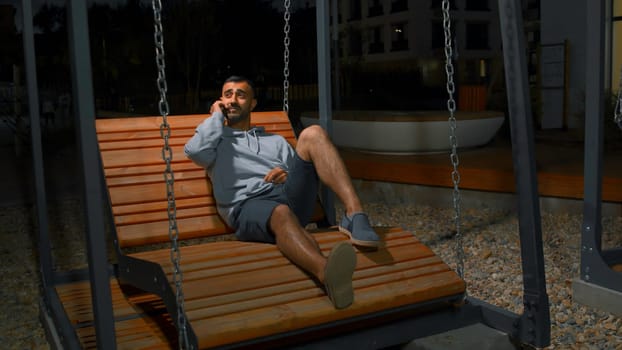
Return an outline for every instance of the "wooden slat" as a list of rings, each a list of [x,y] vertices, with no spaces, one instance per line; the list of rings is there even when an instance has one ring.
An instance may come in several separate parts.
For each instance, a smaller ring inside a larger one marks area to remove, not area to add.
[[[118,227],[126,225],[142,224],[145,223],[161,221],[168,221],[168,214],[164,211],[158,211],[154,212],[133,214],[115,217],[115,223]],[[207,216],[218,215],[216,207],[212,205],[213,206],[207,206],[194,208],[184,209],[177,208],[176,215],[176,219],[182,219]]]
[[[119,243],[121,247],[128,247],[146,245],[167,242],[169,241],[168,232],[168,220],[166,221],[152,222],[140,224],[121,226],[117,228],[117,232]],[[217,214],[213,215],[178,219],[177,221],[179,232],[179,239],[182,240],[220,235],[231,232],[230,230]]]
[[[133,131],[156,130],[159,132],[162,119],[160,116],[139,116],[141,117],[129,116],[131,117],[107,118],[101,118],[96,120],[96,127],[98,134],[107,133],[113,133],[121,130],[128,131]],[[167,121],[172,129],[194,128],[204,119],[209,115],[206,114],[198,114],[194,115],[179,115],[172,117],[168,117]]]
[[[140,203],[136,204],[122,205],[115,206],[112,213],[116,216],[121,216],[144,213],[150,213],[156,211],[167,211],[168,202],[163,200],[158,202]],[[176,205],[178,209],[195,208],[215,205],[214,197],[206,196],[196,197],[184,199],[176,199]]]
[[[161,147],[154,147],[150,148],[139,148],[131,150],[116,150],[102,151],[101,154],[102,161],[105,168],[109,168],[151,165],[160,164],[160,165],[164,164],[162,157],[162,151]],[[182,162],[191,162],[184,155],[183,145],[171,146],[173,155],[179,155],[173,157],[173,163]]]
[[[131,131],[157,130],[159,132],[162,121],[161,116],[142,116],[140,117],[102,118],[96,120],[96,126],[98,134],[103,133],[114,133],[120,130]],[[210,115],[208,114],[196,114],[194,115],[182,115],[170,116],[166,119],[172,130],[189,128],[193,129]],[[282,123],[289,120],[284,111],[270,111],[266,112],[252,112],[251,121],[253,125],[275,124]]]
[[[104,173],[107,181],[112,178],[119,177],[154,174],[163,174],[165,169],[165,163],[142,166],[130,166],[118,168],[105,168]],[[179,162],[172,164],[172,168],[175,173],[186,171],[195,171],[198,169],[203,170],[201,167],[189,161],[185,162]]]
[[[166,200],[166,188],[163,180],[162,183],[151,183],[113,187],[109,188],[110,201],[113,206],[138,203],[145,203],[157,201]],[[201,179],[181,180],[174,182],[174,188],[176,197],[181,199],[202,196],[211,196],[212,192],[211,184],[206,178]]]
[[[129,150],[125,149],[116,149],[101,151],[102,162],[103,162],[105,168],[131,167],[163,164],[161,145],[154,147],[141,147]],[[170,144],[173,156],[173,163],[186,162],[191,162],[184,155],[184,144]]]
[[[101,150],[131,148],[138,147],[132,142],[137,141],[150,141],[157,145],[162,145],[162,139],[159,130],[132,131],[123,131],[98,134],[98,139]],[[197,124],[191,128],[172,130],[169,138],[170,142],[181,143],[186,141],[194,135]],[[267,132],[279,134],[287,138],[295,137],[293,131],[289,123],[282,123],[278,124],[263,125]]]
[[[148,134],[151,137],[139,138],[140,137],[132,138],[135,135],[121,134],[107,134],[107,136],[115,136],[115,138],[105,137],[100,137],[100,151],[117,150],[127,150],[139,148],[162,147],[163,141],[158,132],[143,132]],[[178,131],[169,138],[169,145],[174,146],[183,146],[194,134],[194,130],[181,130],[185,132]],[[282,136],[291,143],[295,136],[294,131],[286,124],[282,124],[280,128],[272,127],[270,133],[278,134]]]
[[[164,185],[163,177],[164,169],[160,166],[159,172],[147,174],[140,174],[123,176],[109,177],[106,180],[109,188],[118,186],[142,184],[157,183]],[[204,182],[206,177],[205,171],[199,167],[194,167],[190,170],[178,171],[173,166],[174,175],[176,181],[187,180],[200,180]]]

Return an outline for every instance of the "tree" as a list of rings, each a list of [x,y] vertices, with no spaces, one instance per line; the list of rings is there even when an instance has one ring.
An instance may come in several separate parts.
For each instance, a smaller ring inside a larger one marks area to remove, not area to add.
[[[182,75],[181,80],[185,82],[186,105],[193,112],[199,111],[200,93],[204,72],[210,67],[216,66],[222,59],[224,52],[223,47],[220,43],[222,32],[221,22],[216,21],[217,14],[220,10],[220,2],[212,1],[189,1],[183,0],[175,3],[170,10],[170,14],[167,18],[165,41],[166,50],[174,60],[177,67],[176,73]]]

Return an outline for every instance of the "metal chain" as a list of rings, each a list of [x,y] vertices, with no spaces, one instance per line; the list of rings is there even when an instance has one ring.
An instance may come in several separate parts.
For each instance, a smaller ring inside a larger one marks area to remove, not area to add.
[[[283,110],[287,113],[289,113],[289,70],[290,50],[289,52],[290,39],[289,35],[290,29],[290,10],[291,0],[284,0],[284,10],[285,8],[284,17],[284,65],[283,72],[284,76],[283,87]]]
[[[180,266],[181,256],[178,241],[179,234],[176,216],[176,205],[174,189],[174,174],[171,164],[173,156],[172,150],[169,144],[169,140],[171,133],[170,125],[167,120],[169,113],[169,105],[167,99],[167,84],[165,72],[165,56],[163,40],[163,33],[161,16],[162,10],[161,0],[152,0],[153,11],[154,15],[154,35],[156,51],[156,62],[158,70],[157,85],[160,94],[159,107],[159,111],[162,117],[162,122],[160,126],[160,133],[164,143],[162,150],[162,157],[165,162],[166,166],[164,173],[164,179],[166,184],[167,202],[168,200],[167,210],[169,222],[168,232],[171,243],[171,248],[170,255],[173,266],[173,282],[175,286],[176,301],[178,306],[177,313],[177,323],[179,339],[179,346],[182,350],[190,348],[188,338],[184,306],[184,296],[182,288],[183,275]]]
[[[453,190],[452,195],[454,212],[455,236],[455,247],[457,262],[457,272],[460,277],[464,279],[464,267],[465,255],[461,230],[461,196],[459,187],[460,179],[460,174],[458,170],[459,160],[457,150],[458,144],[456,134],[456,125],[457,123],[455,115],[456,109],[456,103],[454,97],[455,91],[453,59],[451,24],[449,9],[450,5],[450,0],[443,0],[442,5],[444,34],[445,38],[445,54],[446,60],[445,69],[447,77],[447,82],[446,87],[448,94],[447,106],[449,113],[449,118],[450,134],[449,138],[451,149],[451,153],[450,158],[453,168],[451,175],[453,183]]]
[[[620,78],[618,90],[618,94],[614,111],[614,122],[617,124],[620,129],[622,129],[622,68],[621,66],[620,77]]]

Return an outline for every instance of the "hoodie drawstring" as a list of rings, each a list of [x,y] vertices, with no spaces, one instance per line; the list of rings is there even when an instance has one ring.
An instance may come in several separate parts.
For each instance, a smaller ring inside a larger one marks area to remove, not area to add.
[[[260,147],[259,138],[256,132],[256,129],[252,128],[254,129],[250,130],[252,133],[256,143],[256,154],[259,154],[260,152]],[[250,139],[248,137],[248,133],[247,135],[247,140],[249,149],[251,149],[250,143]]]

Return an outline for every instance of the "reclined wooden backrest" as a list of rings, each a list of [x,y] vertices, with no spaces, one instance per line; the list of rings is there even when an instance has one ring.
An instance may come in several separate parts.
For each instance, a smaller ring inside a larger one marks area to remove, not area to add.
[[[131,118],[119,119],[97,119],[96,124],[99,145],[117,234],[118,246],[122,248],[165,242],[169,241],[168,232],[168,206],[164,176],[165,165],[162,155],[163,140],[160,133],[161,117],[147,117]],[[177,210],[176,214],[179,231],[179,240],[227,234],[232,232],[218,215],[212,191],[212,186],[204,170],[185,157],[183,148],[188,139],[193,135],[198,124],[210,115],[168,116],[171,132],[169,140],[173,155],[172,165],[175,179],[174,186]],[[253,112],[252,117],[252,124],[265,127],[266,131],[284,136],[294,147],[297,139],[286,113],[281,111],[275,112]]]

